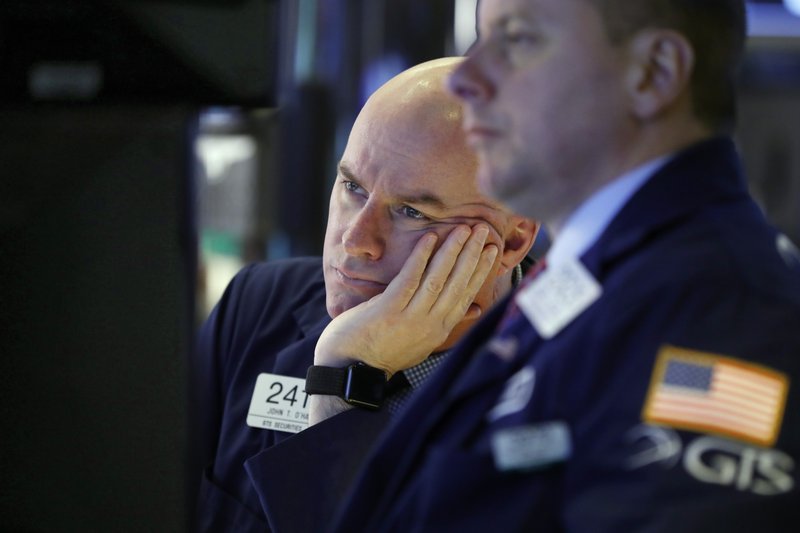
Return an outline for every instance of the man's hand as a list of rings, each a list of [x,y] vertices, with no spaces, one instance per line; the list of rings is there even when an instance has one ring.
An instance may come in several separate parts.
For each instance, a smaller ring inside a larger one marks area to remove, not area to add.
[[[498,251],[497,245],[484,246],[489,228],[481,223],[471,230],[468,226],[459,226],[450,233],[442,246],[430,260],[437,240],[436,234],[429,234],[420,239],[398,275],[391,281],[384,292],[336,317],[324,330],[316,346],[314,361],[316,365],[341,367],[359,361],[383,370],[390,376],[397,371],[409,368],[421,362],[446,340],[453,328],[468,315],[476,317],[483,311],[472,302],[490,272]],[[311,395],[309,407],[309,423],[313,425],[352,407],[336,396]]]
[[[488,227],[482,223],[471,230],[468,226],[459,226],[452,231],[436,254],[430,259],[436,244],[436,234],[429,234],[422,237],[399,273],[389,284],[384,292],[336,317],[325,329],[316,346],[314,364],[340,367],[358,361],[383,370],[390,376],[395,372],[418,364],[447,339],[453,328],[468,315],[477,316],[483,311],[471,303],[490,272],[498,251],[495,245],[484,246],[488,233]]]

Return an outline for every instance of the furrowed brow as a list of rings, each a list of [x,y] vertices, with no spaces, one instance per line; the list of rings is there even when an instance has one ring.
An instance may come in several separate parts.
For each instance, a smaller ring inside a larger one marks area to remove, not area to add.
[[[447,208],[447,204],[442,199],[435,195],[425,192],[421,192],[417,194],[404,194],[398,195],[398,200],[402,203],[417,205],[425,205],[436,209],[443,210]]]
[[[351,169],[344,163],[340,162],[337,168],[339,174],[340,174],[348,180],[358,182],[358,180],[355,176]]]
[[[395,198],[398,203],[410,204],[422,206],[428,206],[442,211],[448,207],[447,203],[440,197],[432,193],[424,191],[419,192],[405,193],[397,193]],[[341,176],[350,181],[361,184],[359,180],[354,173],[343,161],[338,164],[338,171]]]

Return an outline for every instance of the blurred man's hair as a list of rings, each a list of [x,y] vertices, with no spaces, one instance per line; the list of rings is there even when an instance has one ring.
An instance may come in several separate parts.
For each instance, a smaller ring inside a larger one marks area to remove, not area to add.
[[[601,13],[611,43],[618,44],[645,28],[666,28],[674,30],[685,36],[692,45],[696,58],[691,80],[692,101],[695,115],[713,130],[730,131],[734,127],[736,115],[736,80],[739,66],[744,50],[746,35],[746,21],[745,2],[741,0],[585,0],[595,5]]]

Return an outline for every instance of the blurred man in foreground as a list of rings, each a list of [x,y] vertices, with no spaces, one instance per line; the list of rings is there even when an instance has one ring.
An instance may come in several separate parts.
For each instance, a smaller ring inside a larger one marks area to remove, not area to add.
[[[449,84],[465,104],[464,127],[480,161],[480,187],[521,214],[542,220],[554,237],[544,269],[476,326],[382,436],[333,527],[337,531],[788,531],[800,524],[797,463],[800,458],[800,257],[796,246],[769,225],[749,195],[730,133],[734,118],[735,76],[746,38],[743,0],[481,0],[478,10],[479,38]],[[357,360],[375,366],[394,359],[392,345],[358,334],[359,329],[336,318],[316,346],[316,360],[332,366]],[[375,312],[358,317],[366,330],[388,318]]]

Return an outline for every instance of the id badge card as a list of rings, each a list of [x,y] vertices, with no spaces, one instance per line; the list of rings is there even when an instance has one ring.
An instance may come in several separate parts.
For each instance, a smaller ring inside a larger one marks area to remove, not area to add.
[[[572,259],[546,269],[527,287],[517,296],[516,302],[543,339],[549,339],[557,334],[579,316],[602,295],[602,287],[578,259]]]
[[[309,426],[309,413],[308,408],[309,396],[305,391],[305,379],[268,373],[261,373],[257,378],[250,404],[247,417],[247,425],[251,427],[293,433],[298,433]]]

